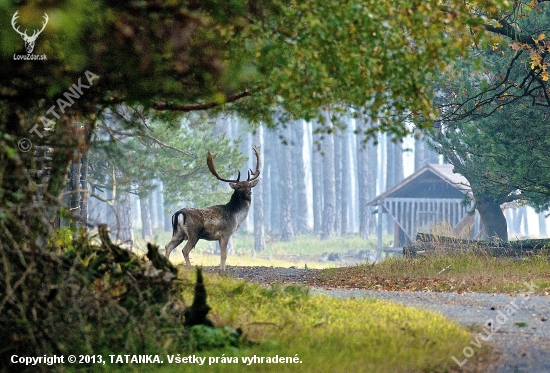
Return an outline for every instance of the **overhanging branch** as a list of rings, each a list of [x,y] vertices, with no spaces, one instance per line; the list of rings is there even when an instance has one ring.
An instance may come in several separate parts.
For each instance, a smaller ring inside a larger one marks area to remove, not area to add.
[[[252,95],[248,89],[243,92],[230,96],[223,102],[219,102],[213,101],[204,103],[196,104],[176,104],[176,105],[166,102],[157,102],[153,104],[153,109],[159,111],[163,111],[167,110],[185,112],[198,111],[211,109],[225,104],[237,101],[243,98]]]

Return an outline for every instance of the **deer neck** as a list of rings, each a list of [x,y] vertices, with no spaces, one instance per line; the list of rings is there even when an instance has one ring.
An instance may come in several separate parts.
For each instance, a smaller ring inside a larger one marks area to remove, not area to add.
[[[250,199],[245,196],[242,192],[235,191],[232,195],[230,201],[226,204],[226,208],[230,211],[242,215],[242,221],[246,218],[251,203]]]

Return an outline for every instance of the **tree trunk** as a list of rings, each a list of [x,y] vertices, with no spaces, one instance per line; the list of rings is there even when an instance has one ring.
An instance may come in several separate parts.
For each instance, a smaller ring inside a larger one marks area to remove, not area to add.
[[[292,172],[293,194],[292,213],[293,229],[296,234],[304,234],[307,230],[307,215],[308,211],[307,206],[307,201],[305,179],[305,168],[303,156],[303,152],[304,140],[303,142],[304,132],[303,121],[300,120],[293,123],[291,128],[292,136],[291,164]]]
[[[88,214],[88,185],[87,181],[88,173],[88,153],[86,152],[81,159],[81,166],[80,191],[81,189],[80,197],[81,203],[80,212],[80,216],[81,220],[80,225],[83,229],[87,230]]]
[[[270,146],[271,152],[271,156],[269,164],[270,199],[270,215],[271,231],[274,232],[279,233],[281,228],[280,219],[280,197],[281,195],[279,191],[280,185],[279,181],[281,177],[279,174],[280,170],[280,162],[278,162],[281,149],[281,145],[276,131],[269,131]]]
[[[156,195],[158,191],[156,187],[150,193],[148,197],[149,201],[149,206],[151,222],[151,230],[152,230],[157,227],[158,222],[157,221],[157,216],[156,212],[157,210],[157,206]]]
[[[367,201],[369,202],[373,200],[377,195],[378,167],[378,147],[373,143],[370,139],[366,145],[367,149],[367,171],[366,169],[367,177]],[[374,207],[369,205],[367,212],[368,215],[367,220],[367,227],[369,234],[374,234],[377,228],[377,224],[375,216],[373,213]]]
[[[351,185],[353,174],[351,171],[352,167],[350,165],[350,133],[349,128],[340,138],[342,153],[340,177],[341,181],[340,197],[341,205],[340,216],[341,234],[346,235],[350,230],[350,214],[351,198],[352,194]]]
[[[65,184],[64,195],[62,198],[63,203],[69,210],[70,214],[75,216],[80,217],[81,213],[81,174],[82,160],[78,159],[72,161],[70,166],[66,186]],[[60,217],[58,227],[66,227],[70,225],[71,220],[66,217]]]
[[[125,244],[132,248],[134,240],[133,228],[132,223],[132,205],[129,193],[120,193],[117,198],[115,206],[117,221],[115,232],[114,236],[120,243]]]
[[[523,218],[524,212],[525,212],[521,207],[516,209],[515,209],[513,213],[513,220],[514,234],[521,236],[521,225]]]
[[[254,252],[260,252],[265,250],[265,238],[264,215],[264,195],[263,190],[265,181],[261,181],[254,188],[252,201],[254,228]],[[262,159],[265,159],[265,155],[261,153],[263,149],[262,142],[263,127],[259,127],[254,135],[253,144],[258,147]],[[263,174],[263,168],[261,168],[261,174]]]
[[[335,220],[334,231],[337,236],[341,235],[342,227],[342,223],[341,219],[342,213],[342,189],[343,177],[342,173],[343,169],[342,163],[343,153],[343,146],[342,141],[343,137],[342,133],[337,135],[333,135],[334,147],[334,158],[335,180],[334,179],[335,187]]]
[[[486,235],[485,239],[492,240],[497,238],[506,242],[508,241],[507,225],[505,217],[500,208],[500,203],[491,197],[482,197],[480,198],[476,197],[476,207],[479,213],[484,226],[485,234]]]
[[[403,150],[401,141],[393,142],[388,134],[386,137],[387,160],[386,183],[386,190],[388,190],[404,179],[403,160]],[[389,214],[386,214],[387,222],[387,234],[393,234],[395,226],[393,219]]]
[[[429,164],[439,164],[439,154],[430,148],[427,143],[426,138],[423,136],[415,140],[414,160],[415,172],[419,170]]]
[[[359,207],[359,233],[362,238],[367,239],[369,234],[373,233],[376,228],[376,224],[372,212],[372,207],[366,204],[376,197],[377,167],[377,148],[370,142],[365,143],[364,133],[368,128],[362,115],[356,119],[356,129],[357,135],[356,139],[357,145],[357,179]]]
[[[159,229],[163,228],[164,222],[164,212],[163,208],[164,204],[163,191],[162,193],[163,187],[162,182],[158,181],[158,187],[156,195],[156,207],[157,205],[156,211],[155,211],[157,223],[156,228]]]
[[[139,197],[140,208],[141,212],[142,238],[147,242],[151,241],[152,235],[152,227],[150,203],[150,199],[148,195],[142,194]]]
[[[281,235],[281,240],[285,242],[291,241],[294,237],[293,226],[291,212],[293,189],[293,183],[291,162],[291,146],[289,141],[291,133],[290,127],[281,129],[281,134],[285,140],[285,144],[282,144],[280,153],[282,157],[281,162],[279,162],[279,177],[278,177],[280,196],[280,213]]]
[[[539,214],[538,212],[539,231],[539,235],[542,236],[546,237],[547,236],[547,232],[546,217],[544,212],[540,212]]]
[[[527,238],[529,235],[529,229],[528,220],[527,207],[525,206],[523,206],[520,208],[523,212],[523,220],[524,234]]]
[[[323,186],[322,182],[323,178],[323,169],[322,165],[323,159],[321,153],[321,140],[319,134],[314,134],[313,138],[311,159],[312,163],[312,194],[313,201],[312,205],[313,209],[313,230],[314,234],[319,234],[321,233],[323,217],[322,213],[323,203]]]
[[[335,174],[334,149],[334,136],[330,133],[325,135],[323,141],[323,213],[323,218],[321,234],[321,239],[327,239],[333,236],[335,232],[336,208]],[[327,119],[325,126],[332,128],[332,124],[329,113],[325,111],[325,116]]]

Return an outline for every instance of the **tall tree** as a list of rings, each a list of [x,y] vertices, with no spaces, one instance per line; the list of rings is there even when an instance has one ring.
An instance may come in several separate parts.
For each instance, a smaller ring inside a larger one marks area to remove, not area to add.
[[[487,30],[497,37],[490,46],[475,46],[479,56],[474,64],[467,59],[458,61],[455,68],[446,75],[438,88],[438,102],[441,112],[440,119],[433,131],[441,153],[468,179],[472,188],[476,205],[488,234],[507,240],[506,220],[500,212],[500,204],[510,200],[521,200],[534,206],[540,210],[545,210],[550,200],[547,187],[548,176],[546,172],[547,154],[545,143],[547,137],[548,109],[550,105],[549,86],[547,42],[545,34],[550,17],[550,2],[515,1],[511,10],[488,14]]]
[[[539,235],[543,237],[547,237],[548,234],[547,231],[546,217],[544,212],[540,212],[539,214],[538,212],[539,233]]]
[[[257,184],[255,188],[252,202],[253,206],[254,234],[254,251],[257,252],[265,251],[265,238],[264,215],[264,181]],[[265,154],[262,153],[263,149],[263,141],[262,137],[263,133],[263,127],[258,127],[255,131],[253,139],[253,143],[257,146],[260,153],[260,159],[265,159]],[[260,174],[263,175],[264,168],[260,164]]]
[[[150,202],[149,195],[145,194],[139,194],[139,201],[141,219],[142,231],[141,237],[146,241],[150,241],[152,238],[152,228],[151,207]]]
[[[324,135],[322,146],[323,161],[322,165],[323,171],[323,179],[322,183],[323,189],[323,203],[321,237],[321,239],[328,239],[334,235],[336,226],[336,214],[335,163],[334,140],[332,133]],[[324,125],[331,130],[332,127],[332,121],[329,110],[324,112],[325,120]]]
[[[293,179],[291,163],[292,163],[292,147],[290,143],[291,134],[291,130],[288,125],[280,130],[282,145],[280,146],[281,152],[280,151],[281,161],[277,163],[279,164],[279,170],[277,182],[279,183],[279,188],[281,236],[281,240],[286,242],[291,241],[294,237],[292,209],[292,205],[296,202],[293,199]]]
[[[281,178],[280,174],[281,162],[278,162],[278,157],[281,153],[281,142],[277,130],[270,130],[268,134],[270,153],[272,156],[269,162],[269,171],[270,199],[269,210],[270,212],[271,232],[281,234],[281,201],[280,199],[282,194],[280,193],[281,183]]]
[[[343,179],[342,174],[343,166],[342,161],[343,163],[342,134],[338,133],[333,135],[334,151],[334,155],[335,189],[335,223],[334,230],[336,235],[340,235],[342,228],[342,223],[341,219],[343,207],[342,206],[342,191]]]
[[[365,141],[365,135],[369,130],[369,124],[366,123],[363,115],[359,115],[356,120],[356,131],[357,135],[356,139],[357,145],[357,178],[359,201],[359,233],[362,238],[367,239],[370,233],[374,232],[375,224],[372,212],[372,208],[366,204],[376,197],[377,173],[378,158],[376,146],[372,144],[372,140]]]
[[[305,167],[303,154],[304,140],[304,128],[303,121],[299,120],[291,124],[291,159],[290,166],[292,170],[292,180],[293,186],[292,191],[293,195],[292,212],[292,219],[294,232],[297,234],[304,234],[307,230],[307,202],[305,178]]]
[[[420,136],[415,138],[414,145],[414,170],[415,172],[419,170],[425,166],[429,164],[435,164],[439,163],[439,154],[432,149],[428,144],[425,136]]]
[[[336,139],[340,142],[341,153],[340,162],[340,170],[337,177],[341,180],[340,187],[340,195],[339,197],[341,205],[340,216],[339,215],[341,234],[344,235],[351,231],[351,206],[352,202],[351,199],[352,193],[351,186],[353,174],[351,171],[353,167],[350,167],[351,152],[350,145],[350,137],[351,131],[348,124],[344,133]]]
[[[319,128],[319,123],[314,123],[311,131],[313,132],[311,148],[312,149],[311,156],[312,169],[313,205],[313,234],[320,234],[322,229],[323,219],[323,160],[322,153],[321,136],[317,131]]]

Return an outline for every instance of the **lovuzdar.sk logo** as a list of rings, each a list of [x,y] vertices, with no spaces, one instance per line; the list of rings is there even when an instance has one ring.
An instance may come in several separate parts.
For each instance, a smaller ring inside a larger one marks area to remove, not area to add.
[[[14,54],[14,60],[45,60],[47,59],[45,54],[41,55],[36,55],[32,53],[34,49],[36,40],[45,28],[49,20],[48,15],[44,12],[44,22],[40,30],[35,29],[32,35],[27,35],[27,29],[23,32],[19,31],[19,26],[16,25],[16,21],[19,16],[17,10],[12,17],[11,24],[14,30],[21,36],[24,41],[27,54],[20,55]]]

